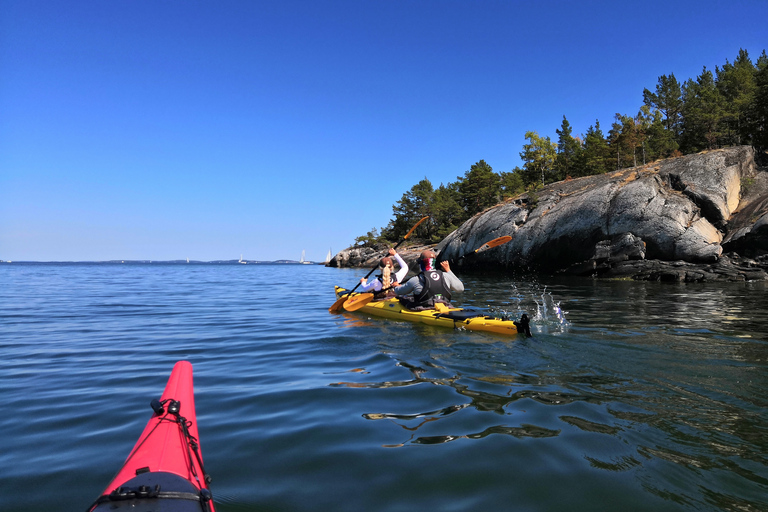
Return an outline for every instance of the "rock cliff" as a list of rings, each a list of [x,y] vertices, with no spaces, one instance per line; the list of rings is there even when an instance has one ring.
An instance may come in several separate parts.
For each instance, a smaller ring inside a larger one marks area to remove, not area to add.
[[[533,193],[524,194],[476,215],[436,246],[444,258],[455,261],[465,270],[506,271],[521,269],[601,277],[632,277],[638,279],[694,281],[766,279],[768,264],[768,172],[756,165],[752,147],[741,146],[659,161],[644,166],[550,184]],[[485,242],[508,234],[514,239],[505,245],[459,260]]]

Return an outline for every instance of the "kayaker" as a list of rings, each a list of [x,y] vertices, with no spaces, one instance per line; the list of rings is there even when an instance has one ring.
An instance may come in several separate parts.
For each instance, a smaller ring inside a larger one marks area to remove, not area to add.
[[[421,253],[419,260],[420,273],[394,289],[395,293],[406,307],[410,309],[423,308],[433,308],[436,302],[440,302],[448,304],[451,298],[451,292],[464,292],[464,285],[450,269],[448,261],[439,262],[442,270],[438,270],[435,266],[435,253],[430,250],[426,250]]]
[[[370,282],[366,282],[366,278],[361,278],[361,292],[379,292],[384,289],[390,288],[398,285],[404,279],[408,272],[408,266],[399,254],[391,247],[388,252],[389,256],[382,258],[379,263],[379,267],[382,273]],[[399,270],[393,275],[394,266],[392,258],[394,258],[399,266]]]

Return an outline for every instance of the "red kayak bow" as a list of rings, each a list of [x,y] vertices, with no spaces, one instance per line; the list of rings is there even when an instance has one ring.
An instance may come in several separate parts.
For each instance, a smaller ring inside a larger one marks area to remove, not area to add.
[[[154,511],[203,512],[215,512],[209,487],[210,477],[205,473],[199,443],[193,392],[192,365],[187,361],[179,361],[175,365],[160,400],[153,400],[151,404],[154,413],[122,467],[102,495],[88,510],[92,512],[123,510],[134,512]]]

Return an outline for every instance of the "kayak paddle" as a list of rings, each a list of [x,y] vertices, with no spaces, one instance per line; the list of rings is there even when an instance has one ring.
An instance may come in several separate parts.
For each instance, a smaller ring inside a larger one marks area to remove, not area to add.
[[[418,226],[429,218],[429,216],[425,216],[419,220],[397,244],[392,248],[395,249],[398,247],[415,231]],[[336,300],[333,305],[329,308],[329,312],[334,313],[341,311],[347,298],[343,296]],[[366,280],[378,267],[378,264],[373,267],[365,277]],[[359,281],[351,291],[346,293],[345,295],[352,294],[360,285]],[[373,294],[370,294],[372,300]]]
[[[363,293],[346,299],[342,304],[344,311],[355,311],[361,308],[371,301],[374,297],[374,293]]]

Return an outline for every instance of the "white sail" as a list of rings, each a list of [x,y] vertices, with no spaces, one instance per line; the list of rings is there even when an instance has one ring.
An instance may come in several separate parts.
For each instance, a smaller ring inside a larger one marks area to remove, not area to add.
[[[332,257],[332,251],[333,250],[329,249],[324,263],[328,263],[331,261]]]

